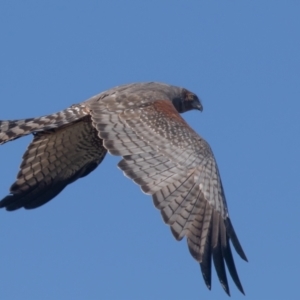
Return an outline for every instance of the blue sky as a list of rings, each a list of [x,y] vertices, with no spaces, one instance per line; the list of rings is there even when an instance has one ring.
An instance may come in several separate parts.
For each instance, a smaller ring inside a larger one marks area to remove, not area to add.
[[[235,255],[236,264],[247,298],[241,294],[229,279],[233,299],[299,299],[299,230],[300,224],[299,143],[300,47],[300,1],[294,1],[47,1],[14,1],[0,2],[0,104],[0,119],[14,119],[38,116],[58,111],[116,85],[139,81],[159,81],[182,86],[196,93],[202,100],[205,111],[185,113],[184,117],[193,128],[211,144],[219,166],[232,221],[249,261],[245,262]],[[11,213],[0,210],[0,299],[227,299],[214,273],[212,291],[208,291],[203,282],[198,264],[190,257],[185,241],[176,242],[149,197],[145,195],[116,168],[119,157],[108,156],[99,168],[87,177],[71,185],[52,201],[40,208],[32,211],[21,210]],[[0,193],[4,198],[16,176],[22,155],[31,139],[26,137],[0,147],[1,184]]]

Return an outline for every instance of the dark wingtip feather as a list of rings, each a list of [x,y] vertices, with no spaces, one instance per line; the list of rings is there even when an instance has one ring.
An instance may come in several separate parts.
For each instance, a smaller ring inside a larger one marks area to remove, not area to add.
[[[204,251],[202,258],[202,263],[201,261],[200,266],[203,278],[206,285],[209,290],[211,290],[211,263],[212,259],[211,246],[211,226],[210,228],[207,237],[207,238]],[[193,256],[193,254],[190,248],[191,255],[192,254]]]
[[[227,233],[230,238],[235,249],[242,259],[248,262],[248,260],[246,256],[238,239],[231,222],[229,218],[227,218],[224,222],[225,224]]]
[[[234,282],[241,293],[245,295],[243,288],[238,275],[236,269],[232,254],[229,242],[229,238],[227,241],[227,246],[224,250],[223,248],[223,255],[225,260],[230,274]]]
[[[10,196],[7,196],[3,198],[0,202],[0,208],[4,208],[6,206],[7,198],[8,197]]]
[[[0,208],[4,208],[5,207],[7,211],[12,211],[17,209],[23,206],[16,205],[15,202],[14,195],[12,195],[10,194],[3,198],[0,202]]]
[[[230,296],[230,291],[227,278],[224,261],[221,246],[219,242],[218,244],[213,250],[213,258],[214,264],[216,271],[217,275],[222,286],[226,293]]]
[[[200,263],[200,266],[203,278],[206,285],[209,290],[211,290],[211,259],[209,259],[209,261],[204,262],[206,263]]]

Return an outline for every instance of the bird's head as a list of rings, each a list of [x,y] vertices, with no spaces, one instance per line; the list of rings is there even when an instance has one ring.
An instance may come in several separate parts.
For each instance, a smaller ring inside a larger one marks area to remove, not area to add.
[[[179,113],[183,113],[187,111],[195,109],[201,111],[203,110],[203,107],[199,98],[193,93],[183,88],[181,91],[180,96],[173,99],[172,102],[174,106]]]

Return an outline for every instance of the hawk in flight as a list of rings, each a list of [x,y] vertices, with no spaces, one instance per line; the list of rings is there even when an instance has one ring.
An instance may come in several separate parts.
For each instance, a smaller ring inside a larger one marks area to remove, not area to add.
[[[244,293],[235,266],[230,246],[230,241],[241,258],[247,260],[230,220],[226,203],[225,196],[216,161],[210,147],[185,121],[180,114],[193,109],[202,111],[201,102],[195,94],[183,88],[155,82],[129,84],[116,87],[101,93],[79,104],[74,105],[60,112],[42,117],[19,120],[0,121],[0,145],[7,142],[32,133],[33,140],[24,154],[16,182],[10,187],[10,194],[0,201],[0,207],[12,211],[23,207],[27,209],[37,208],[57,196],[66,186],[96,169],[108,152],[123,157],[118,166],[125,174],[140,186],[143,192],[152,196],[154,204],[161,212],[163,219],[170,227],[175,238],[180,241],[185,235],[190,253],[200,265],[204,280],[208,288],[211,289],[211,261],[213,260],[217,275],[226,293],[230,294],[225,268],[225,262],[232,278],[239,290]]]

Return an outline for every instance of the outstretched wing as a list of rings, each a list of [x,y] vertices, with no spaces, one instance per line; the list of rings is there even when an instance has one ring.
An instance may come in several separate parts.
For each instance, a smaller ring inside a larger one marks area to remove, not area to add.
[[[29,209],[38,207],[44,204],[53,198],[65,188],[69,184],[82,177],[87,175],[99,165],[105,156],[106,150],[102,144],[102,140],[98,137],[96,129],[92,126],[90,116],[87,116],[76,122],[65,125],[58,128],[36,133],[33,140],[29,146],[23,157],[23,161],[20,167],[16,182],[10,188],[10,195],[6,196],[0,203],[0,207],[6,207],[7,210],[14,210],[23,207]]]
[[[243,289],[237,274],[230,247],[230,239],[241,258],[247,260],[229,219],[221,181],[215,159],[209,145],[197,134],[192,130],[168,100],[158,100],[153,102],[139,101],[131,96],[127,98],[123,96],[121,100],[114,96],[95,99],[86,103],[92,117],[93,124],[98,131],[104,146],[111,154],[123,156],[119,166],[129,178],[141,186],[142,190],[146,193],[152,195],[155,206],[160,210],[165,222],[170,225],[173,234],[178,241],[186,236],[189,249],[192,255],[200,264],[203,276],[207,286],[211,288],[211,261],[212,257],[220,282],[225,290],[229,295],[229,290],[224,263],[225,261],[231,276],[239,289],[243,294]]]

